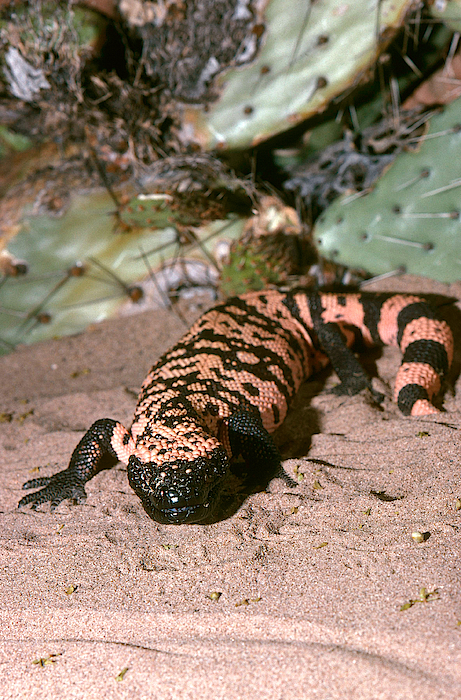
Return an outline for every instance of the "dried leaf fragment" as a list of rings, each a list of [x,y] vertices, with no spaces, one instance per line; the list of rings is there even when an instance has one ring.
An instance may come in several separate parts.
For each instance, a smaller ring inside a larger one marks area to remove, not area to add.
[[[129,669],[129,667],[124,667],[117,675],[115,679],[119,682],[123,681],[125,675]]]
[[[32,661],[33,664],[41,667],[45,667],[45,666],[54,664],[56,662],[57,658],[58,657],[62,655],[62,653],[57,653],[55,654],[51,654],[46,657],[41,657]]]

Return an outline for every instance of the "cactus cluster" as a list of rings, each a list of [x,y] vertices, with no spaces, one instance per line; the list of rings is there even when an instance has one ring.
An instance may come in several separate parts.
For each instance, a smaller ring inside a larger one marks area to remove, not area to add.
[[[380,274],[400,269],[446,282],[452,282],[461,278],[461,227],[460,194],[461,184],[459,165],[461,158],[461,99],[457,99],[442,112],[433,115],[427,133],[412,139],[414,148],[399,155],[391,166],[378,181],[372,191],[343,196],[334,202],[317,221],[313,234],[320,254],[327,258],[351,267],[362,268],[373,274]]]
[[[80,331],[93,322],[115,315],[158,306],[169,302],[169,295],[185,287],[205,287],[231,294],[287,281],[289,275],[298,271],[301,258],[307,246],[303,227],[296,212],[275,196],[263,196],[247,183],[242,183],[224,169],[202,161],[200,173],[185,180],[183,159],[171,159],[168,174],[159,166],[143,174],[143,182],[167,185],[169,191],[127,195],[134,187],[128,183],[109,192],[101,188],[79,186],[62,202],[48,201],[41,190],[42,180],[36,173],[36,184],[24,199],[17,195],[23,190],[13,187],[0,210],[4,232],[9,231],[9,239],[0,260],[4,275],[0,282],[0,349],[6,350],[21,342],[29,342]],[[219,189],[219,199],[203,195],[203,180]],[[11,209],[20,210],[22,205],[22,215],[5,222]],[[58,192],[57,172],[51,191]],[[122,201],[117,207],[114,201],[118,195]]]
[[[398,97],[443,56],[453,57],[461,21],[461,1],[427,2],[422,9],[423,23],[429,12],[449,26],[419,33],[431,38],[418,55],[418,67],[406,52],[408,35],[417,36],[420,5],[412,0],[193,0],[189,3],[117,3],[124,48],[116,66],[107,63],[118,51],[101,50],[111,20],[65,5],[57,11],[48,0],[23,1],[11,13],[4,9],[0,21],[0,55],[5,125],[0,125],[0,345],[6,349],[23,342],[79,331],[91,322],[119,312],[128,304],[143,309],[148,297],[159,303],[184,284],[209,285],[229,295],[273,284],[288,284],[313,261],[311,249],[306,252],[302,214],[314,217],[325,209],[313,232],[321,255],[338,263],[379,273],[401,268],[449,281],[460,277],[458,205],[461,107],[458,102],[430,119],[429,134],[414,133],[415,149],[407,153],[408,124],[400,119]],[[407,67],[394,77],[392,101],[383,86],[392,51],[385,48],[403,25],[399,59]],[[301,126],[287,135],[285,161],[267,145],[262,150],[253,147],[312,116],[316,117],[300,140]],[[403,138],[391,144],[385,120],[375,125],[380,112],[402,127]],[[366,189],[350,198],[348,190]],[[368,83],[367,92],[353,90]],[[278,198],[283,186],[287,201]],[[257,168],[267,158],[264,173]],[[415,10],[415,23],[407,18]]]

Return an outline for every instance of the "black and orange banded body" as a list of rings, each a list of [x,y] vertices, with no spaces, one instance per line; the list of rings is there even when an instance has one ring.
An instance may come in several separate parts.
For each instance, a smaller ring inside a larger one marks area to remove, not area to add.
[[[268,290],[235,297],[205,313],[182,339],[154,365],[143,384],[130,431],[112,419],[103,419],[94,423],[75,449],[68,468],[53,476],[28,481],[23,488],[44,488],[24,497],[18,505],[37,505],[50,500],[52,508],[66,498],[85,499],[84,484],[100,469],[105,457],[127,463],[130,485],[140,497],[148,514],[156,521],[170,523],[199,522],[207,519],[219,498],[220,488],[231,459],[241,455],[253,470],[263,465],[281,473],[281,458],[270,435],[285,418],[290,402],[305,379],[331,362],[341,381],[335,392],[353,395],[368,387],[379,402],[383,397],[375,392],[351,348],[359,333],[366,346],[379,344],[398,345],[403,353],[403,361],[396,378],[395,399],[404,415],[423,415],[438,412],[431,402],[451,364],[453,353],[452,333],[446,322],[440,320],[423,299],[415,295],[311,293],[303,291],[283,292]]]

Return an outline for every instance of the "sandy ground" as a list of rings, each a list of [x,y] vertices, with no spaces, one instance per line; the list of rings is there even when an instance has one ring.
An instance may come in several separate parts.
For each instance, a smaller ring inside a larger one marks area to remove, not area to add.
[[[266,491],[250,495],[231,517],[211,525],[162,526],[150,520],[129,486],[123,464],[100,473],[87,485],[88,501],[80,506],[63,503],[55,512],[16,510],[23,482],[39,473],[45,475],[63,468],[80,437],[96,418],[113,417],[129,425],[139,386],[153,361],[185,331],[180,320],[162,311],[101,324],[85,334],[21,348],[0,360],[0,499],[1,534],[0,567],[0,698],[48,699],[247,699],[289,700],[293,698],[425,700],[461,697],[461,512],[455,505],[461,496],[460,473],[461,382],[445,395],[445,414],[421,419],[403,418],[389,399],[380,411],[361,396],[340,399],[327,392],[337,378],[327,372],[304,386],[277,438],[288,472],[300,482],[294,489],[275,479]],[[368,368],[379,376],[375,385],[389,393],[401,356],[389,348],[369,357]],[[388,283],[387,289],[433,291],[453,295],[458,289],[405,278]],[[413,541],[413,531],[427,533],[422,543]],[[461,342],[459,338],[454,378],[459,370]],[[453,319],[460,335],[459,315]]]

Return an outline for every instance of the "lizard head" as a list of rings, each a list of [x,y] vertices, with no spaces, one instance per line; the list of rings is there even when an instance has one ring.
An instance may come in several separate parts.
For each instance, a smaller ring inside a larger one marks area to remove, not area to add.
[[[171,524],[197,523],[208,521],[218,501],[223,478],[228,471],[229,461],[226,451],[221,447],[216,447],[207,454],[201,455],[191,460],[175,459],[158,463],[153,461],[146,462],[133,454],[128,461],[128,476],[130,485],[140,498],[143,506],[149,516],[157,522]]]

